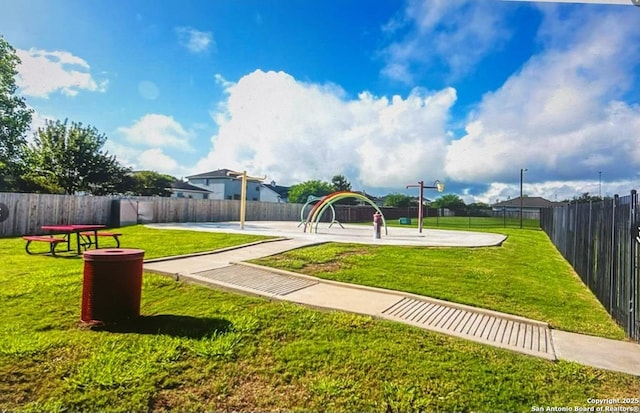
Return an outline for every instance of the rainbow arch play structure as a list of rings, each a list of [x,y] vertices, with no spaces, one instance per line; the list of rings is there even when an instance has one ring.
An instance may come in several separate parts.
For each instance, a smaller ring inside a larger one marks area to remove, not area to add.
[[[388,234],[386,222],[384,215],[378,206],[368,198],[361,194],[349,191],[338,191],[321,198],[319,202],[314,205],[307,216],[304,227],[304,233],[309,226],[309,232],[313,231],[317,233],[320,220],[327,208],[333,209],[333,203],[346,198],[356,198],[365,202],[374,207],[377,212],[381,214],[386,236]]]
[[[304,224],[306,225],[305,211],[307,207],[316,202],[321,201],[324,197],[318,197],[313,195],[309,195],[306,202],[303,206],[300,212],[300,222],[297,227],[299,227]],[[332,215],[331,222],[329,228],[335,223],[339,224],[343,228],[344,228],[340,222],[336,220],[336,214],[335,209],[332,204],[330,207]]]

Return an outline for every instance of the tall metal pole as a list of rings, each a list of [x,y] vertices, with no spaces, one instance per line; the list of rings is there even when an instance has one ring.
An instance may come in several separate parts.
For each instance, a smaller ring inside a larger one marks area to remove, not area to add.
[[[417,185],[407,185],[406,188],[415,187],[420,187],[419,194],[418,217],[419,224],[418,222],[419,233],[422,233],[423,225],[423,214],[424,192],[424,188],[431,189],[436,189],[441,193],[444,189],[444,184],[437,180],[434,182],[434,186],[425,186],[423,181],[419,181]]]
[[[601,201],[602,199],[601,191],[602,187],[602,183],[601,176],[602,178],[602,173],[603,172],[599,171],[599,197]]]
[[[419,229],[419,233],[422,233],[423,225],[423,213],[424,191],[424,181],[419,181],[420,188],[419,193],[419,202],[418,211]]]
[[[520,172],[520,227],[522,230],[523,226],[523,188],[524,172],[528,170],[526,169],[521,169]]]

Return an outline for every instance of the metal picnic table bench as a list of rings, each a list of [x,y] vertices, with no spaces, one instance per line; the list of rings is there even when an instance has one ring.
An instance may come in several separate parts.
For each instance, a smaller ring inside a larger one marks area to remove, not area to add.
[[[57,244],[66,243],[67,247],[66,251],[72,251],[71,240],[73,234],[77,235],[75,248],[78,255],[82,254],[82,248],[87,249],[92,247],[99,248],[98,239],[102,236],[106,236],[113,237],[116,242],[116,249],[120,246],[119,237],[123,234],[114,232],[103,232],[99,230],[106,229],[106,225],[84,225],[72,224],[70,225],[46,225],[41,227],[42,230],[50,232],[50,235],[35,235],[23,236],[22,238],[28,242],[25,247],[27,254],[33,254],[29,249],[29,245],[33,242],[45,242],[50,244],[49,253],[55,256]],[[54,235],[62,235],[62,237],[54,237]]]

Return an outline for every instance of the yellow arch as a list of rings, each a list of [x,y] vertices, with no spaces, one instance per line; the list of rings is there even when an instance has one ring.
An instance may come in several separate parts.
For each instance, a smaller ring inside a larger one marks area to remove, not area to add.
[[[315,209],[314,213],[308,221],[310,223],[315,223],[315,232],[317,233],[319,222],[322,215],[327,208],[337,201],[346,198],[356,198],[364,201],[374,207],[377,212],[381,214],[383,223],[385,230],[385,235],[388,235],[386,221],[382,212],[378,206],[367,197],[359,193],[340,191],[329,195],[321,202],[321,206]]]

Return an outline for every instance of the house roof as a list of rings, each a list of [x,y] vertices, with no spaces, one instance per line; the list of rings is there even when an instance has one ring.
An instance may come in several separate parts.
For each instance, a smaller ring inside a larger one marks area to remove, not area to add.
[[[277,185],[266,184],[262,185],[264,186],[275,192],[282,197],[285,198],[287,197],[290,190],[290,187],[281,186]]]
[[[228,172],[232,172],[228,169],[220,169],[218,170],[212,171],[198,174],[185,177],[188,179],[195,178],[202,178],[223,177],[228,177]]]
[[[211,191],[192,185],[186,182],[180,181],[174,181],[171,186],[171,189],[176,190],[188,191],[206,193],[210,193]]]
[[[211,171],[207,172],[189,176],[185,177],[189,180],[194,178],[198,179],[207,178],[238,178],[242,175],[228,169],[217,169],[219,170]],[[248,182],[249,181],[257,182],[258,181],[248,178]]]
[[[553,202],[541,197],[528,197],[526,196],[522,198],[522,206],[530,208],[543,208],[556,206],[561,203]],[[520,196],[512,199],[504,201],[499,202],[492,205],[492,207],[520,207]]]

